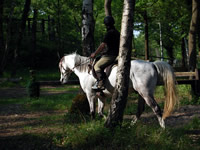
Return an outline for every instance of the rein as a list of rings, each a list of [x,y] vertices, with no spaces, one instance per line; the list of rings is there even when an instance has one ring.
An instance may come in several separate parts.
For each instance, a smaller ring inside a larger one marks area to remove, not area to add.
[[[67,75],[68,74],[72,73],[75,68],[79,66],[83,65],[89,62],[91,62],[91,58],[88,58],[85,62],[81,63],[80,63],[76,65],[71,69],[69,71],[64,68],[61,62],[61,66],[65,71],[66,73],[67,71]]]
[[[73,70],[77,67],[85,64],[89,62],[91,62],[91,58],[88,58],[85,62],[81,63],[78,64],[73,67],[72,70]],[[89,60],[89,61],[88,62],[88,60]]]

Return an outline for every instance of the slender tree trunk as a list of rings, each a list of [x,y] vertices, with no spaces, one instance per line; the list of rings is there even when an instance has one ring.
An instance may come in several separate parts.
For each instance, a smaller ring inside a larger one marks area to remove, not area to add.
[[[28,17],[29,9],[30,11],[31,0],[26,0],[25,3],[23,12],[22,16],[21,27],[20,27],[18,36],[17,43],[16,47],[14,51],[14,59],[13,63],[15,64],[12,64],[16,67],[14,67],[13,68],[12,76],[15,76],[16,74],[17,65],[19,53],[19,48],[20,48],[23,37],[23,35],[26,25],[26,21]]]
[[[198,52],[200,56],[200,27],[197,28],[199,28],[198,31]]]
[[[3,34],[4,36],[3,27],[3,14],[4,4],[4,0],[0,0],[0,54],[1,54],[4,48],[4,37]]]
[[[198,34],[197,32],[198,36],[198,52],[200,56],[200,12],[198,13],[198,24],[197,28]],[[198,12],[199,10],[200,11],[200,3],[199,5],[198,3]]]
[[[82,15],[82,34],[83,50],[83,54],[84,56],[88,56],[90,55],[93,50],[94,52],[94,26],[93,9],[93,0],[83,0]]]
[[[189,37],[188,43],[189,51],[189,70],[194,71],[196,67],[196,37],[198,22],[199,11],[198,6],[200,2],[199,0],[192,0],[192,16],[190,24]]]
[[[149,40],[148,27],[148,20],[147,11],[144,12],[144,16],[145,30],[145,60],[149,60]]]
[[[3,12],[4,4],[4,0],[0,0],[0,60],[2,60],[2,58],[4,51],[3,53],[4,49],[4,39],[3,24]],[[0,77],[3,73],[2,69],[1,68],[0,71]]]
[[[118,66],[117,76],[115,89],[114,90],[114,95],[113,93],[110,109],[110,113],[109,111],[108,117],[105,123],[105,126],[111,128],[121,124],[123,120],[123,113],[126,105],[128,93],[130,68],[131,53],[131,49],[133,32],[133,17],[135,4],[135,0],[124,0],[124,6],[123,10],[122,23],[120,41],[120,48]]]
[[[49,14],[48,16],[48,38],[50,42],[51,40],[51,19]]]
[[[89,56],[94,49],[94,26],[93,9],[93,0],[83,0],[82,15],[82,30],[81,28],[82,36],[82,44],[83,48],[82,52],[84,56]],[[83,98],[84,103],[88,103],[88,101],[86,96],[83,91],[81,87],[80,86],[79,93],[80,94],[81,94]],[[81,96],[79,95],[76,96],[78,97],[74,99],[77,99],[79,97]],[[77,101],[73,103],[80,103]],[[86,109],[85,111],[87,111]],[[76,19],[75,20],[76,22]],[[77,25],[78,27],[78,24]]]
[[[12,19],[15,6],[15,2],[13,2],[11,3],[10,12],[8,17],[8,21],[6,31],[6,35],[4,47],[3,48],[5,49],[3,49],[0,61],[0,74],[3,74],[4,71],[7,63],[7,57],[9,53],[9,46],[11,38],[12,23],[13,19]]]
[[[35,60],[36,46],[36,38],[37,24],[37,18],[38,10],[36,9],[34,9],[33,23],[32,26],[32,40],[31,55],[32,53],[31,57],[32,55],[31,60],[32,58],[31,63],[31,68],[34,69],[35,69]]]
[[[108,16],[112,16],[111,5],[112,0],[105,0],[104,7],[105,11],[105,15]]]
[[[60,2],[60,0],[57,0],[57,5],[58,5],[57,9],[58,7],[57,14],[57,28],[56,32],[57,30],[58,40],[58,44],[57,55],[59,61],[61,57],[61,27],[60,14],[61,14],[60,11],[61,7]]]
[[[169,45],[165,45],[165,49],[167,50],[167,54],[169,57],[169,64],[172,65],[173,65],[174,60],[173,51],[173,41],[169,42],[172,44]]]
[[[160,35],[160,49],[161,53],[160,58],[161,56],[161,61],[163,61],[163,50],[162,37],[162,27],[160,22],[157,24],[159,25]]]
[[[186,57],[187,59],[185,45],[185,41],[184,36],[181,41],[181,45],[182,59],[182,67],[185,68],[186,68]]]

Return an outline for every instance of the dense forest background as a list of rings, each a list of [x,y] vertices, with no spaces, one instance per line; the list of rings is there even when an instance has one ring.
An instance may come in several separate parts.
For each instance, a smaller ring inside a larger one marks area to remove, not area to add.
[[[0,66],[1,64],[0,74],[2,75],[6,69],[10,70],[22,68],[34,68],[38,69],[49,68],[57,68],[60,58],[64,55],[75,51],[80,54],[82,54],[82,38],[81,34],[82,20],[82,1],[78,0],[0,0]],[[134,26],[133,51],[133,56],[142,59],[156,60],[161,58],[175,65],[183,66],[187,66],[188,44],[188,35],[190,27],[190,23],[192,14],[192,0],[137,0],[136,3],[134,17]],[[95,23],[94,34],[94,38],[95,48],[97,48],[103,38],[103,36],[106,31],[103,23],[103,19],[105,16],[104,5],[104,1],[98,0],[93,0],[93,15]],[[112,14],[115,19],[115,26],[120,32],[121,22],[123,2],[120,0],[116,0],[112,2]],[[199,41],[200,31],[198,30],[197,36]],[[199,48],[200,46],[199,42],[195,43]]]

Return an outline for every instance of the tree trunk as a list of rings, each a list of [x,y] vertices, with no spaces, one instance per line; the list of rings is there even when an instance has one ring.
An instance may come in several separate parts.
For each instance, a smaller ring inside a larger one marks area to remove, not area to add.
[[[88,56],[90,55],[93,50],[94,52],[94,26],[93,9],[93,0],[83,0],[82,15],[82,34],[83,50],[83,54],[84,56]]]
[[[60,11],[61,7],[60,2],[60,0],[57,0],[57,26],[56,24],[57,30],[56,29],[58,37],[57,55],[59,61],[61,57],[61,48],[62,50],[61,45],[61,24],[60,17],[61,17],[60,13],[61,15]]]
[[[4,48],[4,37],[3,34],[4,36],[3,29],[3,12],[4,4],[4,0],[0,0],[0,54],[1,54]]]
[[[11,38],[12,23],[13,19],[12,19],[15,6],[15,2],[13,2],[11,3],[10,12],[8,18],[7,28],[6,29],[6,33],[5,44],[2,46],[4,46],[2,52],[1,58],[0,61],[1,59],[0,66],[0,74],[3,74],[4,70],[6,66],[7,61],[7,57],[9,53],[9,46]]]
[[[194,71],[196,67],[196,36],[198,23],[198,19],[199,13],[198,6],[200,2],[199,0],[192,0],[192,16],[190,24],[189,37],[188,43],[189,51],[189,70]]]
[[[199,28],[198,31],[198,47],[199,51],[198,49],[199,56],[200,54],[200,27],[197,28]]]
[[[145,30],[145,60],[149,60],[149,41],[148,28],[148,22],[147,11],[144,12],[144,16]]]
[[[165,44],[165,48],[167,52],[167,54],[169,57],[169,64],[172,65],[173,65],[174,60],[173,51],[173,41],[169,42],[172,44],[166,45]]]
[[[105,15],[108,16],[112,16],[111,5],[112,0],[105,0],[104,7],[105,11]]]
[[[24,7],[23,14],[22,13],[21,27],[20,27],[18,36],[17,43],[16,47],[14,51],[14,58],[13,65],[14,65],[13,69],[12,76],[15,76],[16,74],[17,64],[19,53],[19,49],[21,45],[22,40],[24,31],[26,26],[26,21],[28,17],[29,9],[30,11],[31,0],[26,0]]]
[[[3,27],[3,12],[4,4],[4,0],[0,0],[0,60],[2,60],[2,58],[4,51],[3,53],[4,49],[4,37],[3,34],[4,36]],[[2,69],[0,69],[0,76],[3,74]]]
[[[36,38],[37,24],[37,18],[38,10],[36,9],[34,9],[33,21],[32,28],[32,40],[31,38],[32,42],[31,53],[32,54],[31,57],[32,55],[31,60],[32,58],[31,63],[31,69],[35,69],[35,58],[36,44]]]
[[[119,56],[118,67],[117,75],[116,84],[112,98],[110,109],[110,111],[108,115],[108,117],[105,123],[105,126],[111,128],[121,124],[123,120],[123,113],[126,105],[128,93],[130,68],[131,53],[131,49],[133,32],[133,15],[135,3],[135,0],[124,0],[124,4],[121,29]]]
[[[185,45],[185,41],[184,36],[181,41],[181,45],[182,59],[182,67],[185,68],[186,68],[186,57],[187,59]]]
[[[199,20],[200,20],[200,14],[198,14],[198,26],[197,26],[197,31],[199,32],[197,33],[198,34],[198,52],[200,56],[200,23]],[[198,11],[200,11],[200,4],[198,4]],[[199,13],[200,13],[200,12]]]
[[[161,56],[161,61],[163,61],[163,50],[162,37],[162,29],[160,21],[158,24],[159,25],[160,37],[160,49],[161,53],[160,58]]]

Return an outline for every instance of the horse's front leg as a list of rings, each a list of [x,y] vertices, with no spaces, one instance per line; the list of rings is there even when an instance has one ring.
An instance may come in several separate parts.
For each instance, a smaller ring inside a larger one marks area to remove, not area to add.
[[[89,103],[90,111],[91,118],[94,119],[95,117],[95,99],[96,99],[95,95],[89,94],[87,94],[86,93],[87,97]]]
[[[98,98],[98,114],[99,116],[104,118],[105,120],[106,117],[103,113],[105,102],[105,98]]]
[[[139,96],[138,94],[138,102],[137,111],[135,116],[133,116],[133,118],[131,122],[132,126],[133,125],[138,121],[136,120],[139,120],[142,113],[144,112],[145,108],[145,101],[140,94]]]

